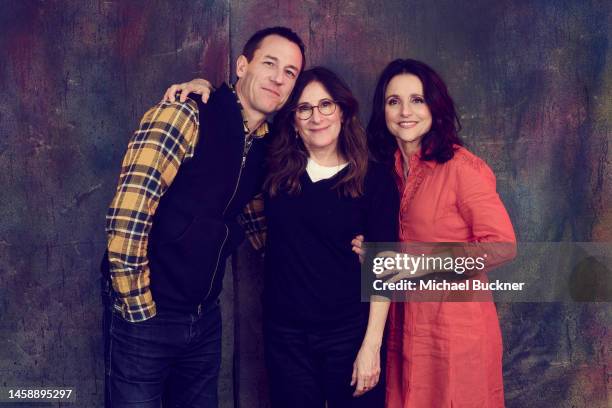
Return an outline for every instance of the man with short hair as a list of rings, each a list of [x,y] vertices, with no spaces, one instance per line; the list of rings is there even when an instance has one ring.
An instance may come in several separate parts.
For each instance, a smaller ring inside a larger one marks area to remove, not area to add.
[[[214,407],[218,406],[217,387],[221,356],[221,318],[218,304],[226,258],[242,240],[242,232],[235,219],[253,195],[259,191],[265,175],[263,165],[268,129],[266,118],[281,108],[288,98],[305,63],[304,46],[300,38],[288,28],[272,27],[257,32],[249,39],[236,63],[237,83],[233,86],[223,85],[212,94],[207,104],[191,99],[184,102],[161,102],[146,113],[129,143],[123,162],[118,187],[107,214],[108,249],[103,262],[105,303],[105,326],[106,404],[113,407],[159,407],[162,400],[165,407]]]

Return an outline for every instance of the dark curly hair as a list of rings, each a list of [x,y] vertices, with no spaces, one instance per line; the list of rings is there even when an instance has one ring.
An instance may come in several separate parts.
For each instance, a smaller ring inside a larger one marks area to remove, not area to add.
[[[367,128],[368,146],[373,160],[392,166],[394,162],[394,154],[398,147],[396,139],[388,130],[385,119],[385,94],[388,84],[395,76],[403,74],[411,74],[417,76],[423,84],[424,95],[425,101],[432,115],[432,127],[423,137],[421,143],[421,159],[427,161],[435,161],[439,163],[444,163],[452,158],[457,146],[464,146],[458,134],[461,128],[460,121],[456,113],[454,103],[443,80],[431,67],[420,61],[409,59],[397,59],[388,64],[379,77],[373,98],[372,113]]]

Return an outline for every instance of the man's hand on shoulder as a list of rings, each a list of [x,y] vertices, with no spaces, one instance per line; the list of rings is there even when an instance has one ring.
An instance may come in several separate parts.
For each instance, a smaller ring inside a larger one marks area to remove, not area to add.
[[[211,93],[215,90],[211,83],[205,79],[197,78],[189,82],[171,85],[166,91],[161,102],[167,101],[171,102],[175,101],[178,93],[180,103],[187,100],[189,94],[193,93],[201,95],[201,99],[203,103],[207,103]]]

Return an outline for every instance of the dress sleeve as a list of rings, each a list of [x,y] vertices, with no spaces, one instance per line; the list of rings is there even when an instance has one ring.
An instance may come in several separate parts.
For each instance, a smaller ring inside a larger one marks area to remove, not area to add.
[[[487,254],[486,266],[491,267],[509,261],[516,256],[516,238],[510,218],[496,190],[496,179],[494,174],[487,164],[479,158],[462,156],[458,158],[460,160],[457,173],[457,203],[461,216],[471,228],[473,238],[463,249],[465,253],[471,256],[480,256]]]

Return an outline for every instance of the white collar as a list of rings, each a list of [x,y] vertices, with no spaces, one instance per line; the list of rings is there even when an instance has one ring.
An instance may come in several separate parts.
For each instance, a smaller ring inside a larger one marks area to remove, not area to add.
[[[348,163],[345,163],[334,166],[324,166],[319,164],[314,160],[312,158],[308,158],[306,170],[312,182],[316,182],[324,179],[328,179],[334,176],[348,165]]]

